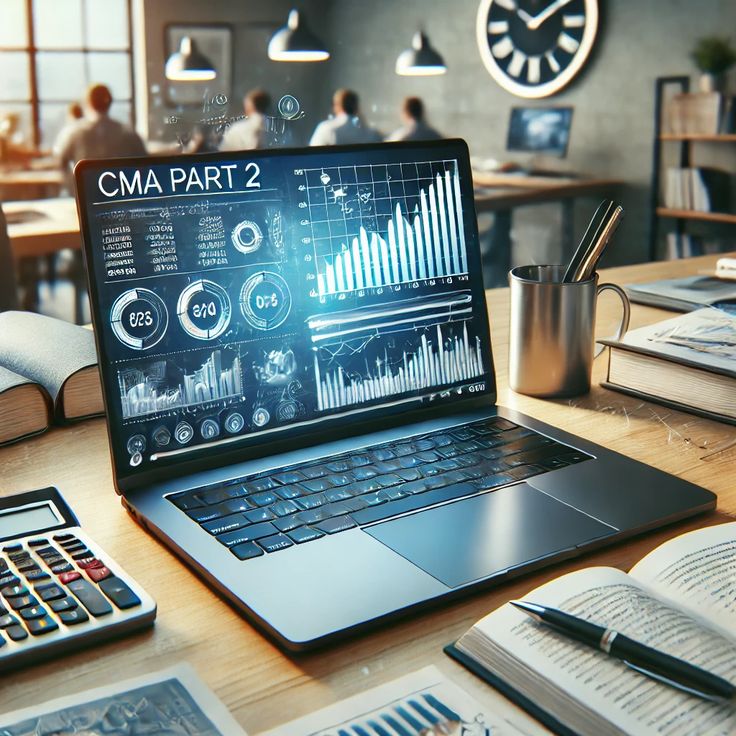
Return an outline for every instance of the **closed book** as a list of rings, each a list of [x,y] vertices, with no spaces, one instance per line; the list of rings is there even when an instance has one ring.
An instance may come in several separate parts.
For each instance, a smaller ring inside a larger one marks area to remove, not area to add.
[[[704,308],[658,323],[630,331],[619,341],[602,340],[610,349],[607,380],[601,384],[606,387],[717,420],[736,424],[736,317],[717,308]]]
[[[736,299],[736,283],[709,276],[692,276],[683,278],[659,280],[652,282],[625,285],[626,292],[632,302],[679,311],[689,311],[721,301]],[[678,250],[680,255],[684,255],[684,245],[682,236],[672,233],[674,243],[680,246]]]
[[[537,622],[508,603],[483,617],[445,651],[558,734],[594,734],[598,736],[660,736],[664,734],[700,735],[736,733],[736,702],[711,702],[643,675],[619,660]],[[649,646],[707,670],[736,684],[736,621],[732,591],[736,549],[736,522],[703,528],[671,539],[644,557],[627,573],[614,567],[594,567],[576,571],[550,581],[521,597],[524,601],[558,609],[615,630]]]
[[[48,393],[38,384],[0,365],[0,445],[43,432],[48,428],[51,418],[51,407]]]
[[[28,312],[7,311],[0,314],[0,367],[4,369],[2,374],[3,400],[0,404],[0,424],[4,424],[11,412],[18,412],[17,401],[26,406],[29,422],[33,414],[33,427],[40,427],[44,413],[46,427],[49,421],[48,409],[51,413],[51,420],[60,423],[100,414],[104,411],[93,331],[64,321]],[[31,399],[31,385],[35,387],[32,391],[45,393],[44,404],[46,408],[42,413],[40,403]],[[0,442],[10,441],[14,437],[4,437]],[[29,433],[24,431],[16,440]]]

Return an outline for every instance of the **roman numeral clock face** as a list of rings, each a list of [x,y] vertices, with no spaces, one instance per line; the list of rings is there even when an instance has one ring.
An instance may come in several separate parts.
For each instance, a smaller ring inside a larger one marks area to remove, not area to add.
[[[481,0],[477,21],[477,40],[484,64],[495,80],[510,93],[526,98],[542,98],[556,93],[571,81],[580,70],[590,54],[598,26],[598,0]]]

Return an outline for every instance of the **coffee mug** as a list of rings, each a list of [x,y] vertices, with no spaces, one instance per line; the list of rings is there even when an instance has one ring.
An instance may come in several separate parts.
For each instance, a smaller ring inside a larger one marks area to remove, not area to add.
[[[590,390],[592,365],[595,342],[594,331],[597,296],[605,290],[612,290],[620,296],[623,307],[623,315],[615,339],[620,339],[629,327],[630,303],[623,289],[611,283],[598,284],[598,273],[588,280],[565,283],[561,282],[566,267],[558,264],[537,266],[523,266],[512,269],[509,274],[511,306],[510,313],[509,366],[509,384],[514,391],[536,397],[566,397],[584,394]]]

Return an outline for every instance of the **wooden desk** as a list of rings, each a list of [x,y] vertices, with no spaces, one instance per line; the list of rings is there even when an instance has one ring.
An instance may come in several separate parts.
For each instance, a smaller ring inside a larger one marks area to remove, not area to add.
[[[6,676],[0,694],[0,711],[23,707],[57,696],[152,671],[183,660],[189,661],[251,735],[427,664],[435,664],[489,707],[510,715],[532,734],[547,733],[537,724],[442,653],[442,647],[459,636],[481,616],[505,602],[562,573],[592,565],[612,565],[626,570],[656,545],[684,531],[736,515],[736,487],[733,482],[736,459],[736,429],[605,390],[597,385],[605,370],[606,357],[596,360],[594,387],[590,394],[574,400],[546,401],[513,394],[507,387],[508,290],[488,292],[500,402],[711,489],[719,495],[719,512],[697,518],[572,561],[565,562],[476,595],[410,618],[329,649],[294,659],[282,653],[206,587],[166,549],[137,526],[122,509],[113,491],[104,421],[100,419],[55,429],[43,436],[0,450],[0,491],[3,495],[53,484],[60,486],[84,526],[158,601],[158,618],[154,629]],[[601,276],[621,283],[687,275],[714,264],[714,256],[696,259],[611,269]],[[631,323],[637,327],[672,315],[655,309],[634,306]],[[601,297],[601,318],[616,318],[621,305]]]
[[[81,250],[81,236],[75,200],[71,197],[8,202],[2,204],[2,208],[8,222],[8,232],[11,249],[16,260],[26,257],[36,258],[57,253],[65,249]],[[81,256],[78,252],[78,266],[75,270],[77,277],[73,279],[74,293],[75,322],[79,324],[82,320],[82,302],[86,289]],[[38,289],[35,279],[24,285],[27,288]]]
[[[491,212],[495,215],[489,243],[482,247],[484,280],[487,287],[506,286],[508,272],[511,267],[512,244],[511,233],[513,210],[518,207],[554,203],[558,203],[562,206],[561,242],[570,255],[575,242],[574,229],[574,202],[580,198],[601,198],[613,196],[616,189],[624,183],[620,180],[606,179],[529,176],[510,174],[474,172],[475,204],[477,213]]]
[[[61,172],[57,167],[53,169],[27,169],[15,171],[0,171],[0,201],[23,200],[58,196],[63,183],[63,178]]]
[[[81,246],[80,229],[75,201],[73,197],[7,202],[2,204],[2,208],[8,222],[8,233],[12,250],[16,258],[28,256],[34,257],[51,254],[67,248],[79,250]]]

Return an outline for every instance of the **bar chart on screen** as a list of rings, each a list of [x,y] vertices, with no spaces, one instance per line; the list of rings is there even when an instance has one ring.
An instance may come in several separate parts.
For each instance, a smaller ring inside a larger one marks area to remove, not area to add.
[[[353,356],[344,366],[338,361],[330,361],[334,366],[321,367],[318,352],[314,357],[314,377],[317,390],[317,408],[322,411],[384,399],[419,390],[436,389],[481,377],[484,370],[479,338],[469,336],[466,323],[462,321],[461,328],[458,324],[433,327],[423,331],[413,350],[404,349],[398,355],[385,348],[383,352],[374,350],[375,357],[370,360]]]
[[[314,295],[321,297],[351,293],[466,275],[468,271],[463,208],[456,160],[400,164],[355,166],[304,170],[306,202],[311,230],[317,285]]]

